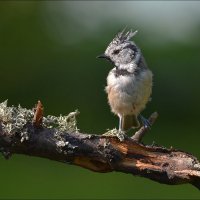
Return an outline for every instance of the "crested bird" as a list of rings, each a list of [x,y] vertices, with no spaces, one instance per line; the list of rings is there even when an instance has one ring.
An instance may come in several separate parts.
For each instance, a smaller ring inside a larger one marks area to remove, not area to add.
[[[107,77],[107,85],[105,89],[108,96],[108,102],[110,106],[113,113],[119,117],[119,131],[125,132],[133,128],[138,128],[140,125],[138,118],[146,128],[150,128],[150,122],[140,114],[144,109],[146,105],[150,98],[152,91],[152,79],[153,75],[150,69],[148,68],[144,58],[139,47],[131,40],[133,36],[137,33],[137,31],[133,32],[132,30],[126,32],[124,28],[124,30],[118,33],[110,43],[102,55],[97,56],[97,58],[102,58],[107,60],[112,63],[113,67],[110,71]]]

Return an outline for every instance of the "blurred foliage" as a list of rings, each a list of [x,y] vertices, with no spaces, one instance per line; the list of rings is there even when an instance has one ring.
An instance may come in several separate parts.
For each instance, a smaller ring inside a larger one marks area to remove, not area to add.
[[[39,98],[45,107],[45,114],[60,115],[79,109],[81,113],[78,118],[79,128],[85,132],[101,134],[109,128],[118,127],[118,119],[110,113],[104,89],[106,82],[106,77],[111,67],[107,62],[96,60],[96,56],[103,52],[115,33],[123,26],[116,23],[110,27],[110,23],[102,25],[102,31],[74,43],[64,44],[53,39],[48,32],[45,24],[49,18],[44,14],[45,6],[44,2],[8,2],[0,1],[0,68],[1,72],[0,85],[1,96],[0,101],[9,100],[9,105],[16,105],[20,103],[23,107],[29,108],[34,106]],[[7,161],[0,157],[1,184],[0,182],[0,198],[80,198],[105,199],[162,198],[200,198],[199,192],[190,185],[169,186],[159,184],[143,178],[119,173],[98,174],[78,167],[38,158],[32,158],[25,156],[16,155]],[[142,50],[148,64],[154,73],[154,80],[153,97],[143,114],[147,116],[155,110],[159,112],[160,116],[158,120],[143,142],[150,144],[154,141],[159,144],[168,147],[172,146],[192,153],[199,158],[199,143],[200,137],[198,124],[200,110],[199,106],[200,92],[199,88],[200,82],[200,40],[191,42],[192,44],[173,41],[162,45],[145,42],[145,33],[141,30],[135,40]],[[65,23],[73,26],[74,21],[68,15]],[[200,22],[196,30],[200,33]],[[81,30],[74,35],[82,34]],[[67,36],[73,38],[73,35]]]

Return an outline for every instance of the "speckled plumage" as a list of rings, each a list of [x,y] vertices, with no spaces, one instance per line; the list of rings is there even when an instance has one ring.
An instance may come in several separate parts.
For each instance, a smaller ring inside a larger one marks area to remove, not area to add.
[[[108,95],[108,101],[111,107],[111,111],[115,114],[119,116],[120,120],[120,129],[125,131],[133,127],[138,127],[139,125],[137,118],[140,113],[145,107],[146,104],[149,100],[152,90],[152,72],[148,68],[142,55],[141,51],[134,42],[129,40],[137,33],[130,31],[126,33],[123,31],[117,34],[117,35],[109,45],[104,53],[104,57],[106,58],[114,64],[114,68],[110,71],[107,78],[107,82],[106,91]]]

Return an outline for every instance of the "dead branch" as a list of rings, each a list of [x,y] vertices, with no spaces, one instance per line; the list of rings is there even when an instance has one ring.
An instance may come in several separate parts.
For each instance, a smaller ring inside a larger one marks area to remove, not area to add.
[[[52,116],[43,117],[43,113],[41,111],[42,105],[38,105],[36,111],[23,108],[21,106],[17,107],[8,107],[6,102],[0,103],[0,150],[5,158],[9,158],[12,154],[21,154],[46,158],[57,161],[77,165],[98,172],[106,172],[117,171],[145,177],[161,183],[170,184],[172,185],[177,184],[190,183],[200,189],[200,163],[197,158],[188,153],[182,151],[155,146],[150,146],[144,145],[127,136],[126,135],[122,141],[110,131],[113,134],[99,135],[93,135],[81,133],[77,130],[75,117],[78,113],[77,111],[65,116],[56,117]]]

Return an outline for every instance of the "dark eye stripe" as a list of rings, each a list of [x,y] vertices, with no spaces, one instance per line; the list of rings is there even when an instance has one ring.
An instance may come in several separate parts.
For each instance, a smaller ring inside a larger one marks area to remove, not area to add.
[[[114,54],[118,54],[120,52],[119,48],[118,50],[114,50],[113,53]]]
[[[138,51],[136,46],[131,44],[130,44],[125,47],[123,48],[126,49],[128,48],[131,49],[135,52],[137,52]]]

